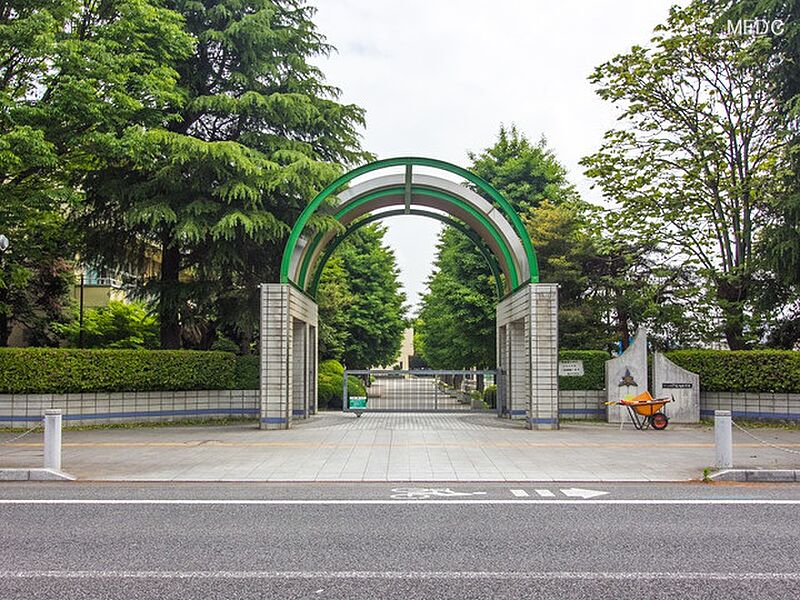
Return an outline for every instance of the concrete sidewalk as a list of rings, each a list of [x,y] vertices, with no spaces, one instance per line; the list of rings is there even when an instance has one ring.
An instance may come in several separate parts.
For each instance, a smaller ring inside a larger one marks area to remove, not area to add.
[[[254,425],[118,429],[64,432],[63,470],[83,480],[272,481],[664,481],[699,479],[714,460],[713,429],[707,426],[670,426],[665,432],[637,431],[630,426],[568,422],[558,431],[527,431],[521,424],[482,414],[365,414],[361,419],[339,413],[321,414],[286,431],[259,431]],[[800,431],[758,428],[753,433],[768,442],[793,449],[794,454],[767,447],[734,429],[734,457],[737,468],[800,468]],[[0,447],[0,467],[42,466],[41,434],[34,434]],[[15,435],[0,434],[0,444]]]

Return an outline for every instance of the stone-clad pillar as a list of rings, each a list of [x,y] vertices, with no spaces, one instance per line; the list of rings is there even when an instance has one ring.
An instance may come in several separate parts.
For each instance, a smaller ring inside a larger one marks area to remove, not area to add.
[[[265,429],[289,429],[292,418],[305,418],[316,410],[317,396],[317,350],[318,308],[312,298],[288,284],[261,284],[260,378],[260,428]]]
[[[529,354],[531,358],[530,379],[530,404],[528,426],[532,429],[557,429],[559,425],[558,414],[558,286],[554,284],[530,284],[530,324],[527,330],[530,346]]]
[[[506,405],[512,418],[525,418],[530,429],[558,429],[558,328],[557,317],[558,309],[557,284],[530,284],[517,290],[498,304],[497,313],[498,340],[505,340],[505,345],[498,341],[498,352],[507,351],[498,364],[505,365],[506,379]]]
[[[292,348],[292,335],[291,318],[289,310],[290,294],[289,286],[282,284],[261,284],[260,368],[260,428],[265,429],[287,429],[289,425],[292,388],[291,366]]]

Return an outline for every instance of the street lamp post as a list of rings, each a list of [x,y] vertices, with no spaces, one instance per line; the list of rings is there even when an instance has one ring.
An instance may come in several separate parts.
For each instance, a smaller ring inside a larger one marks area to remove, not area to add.
[[[4,259],[5,253],[9,247],[10,243],[8,238],[4,234],[0,234],[0,274],[5,275],[5,266]],[[0,345],[5,346],[7,343],[7,338],[8,318],[4,311],[0,316]],[[0,295],[2,295],[2,301],[6,302],[8,285],[5,281],[5,277],[2,278],[4,279],[2,289],[0,289]]]
[[[81,267],[80,289],[79,298],[79,337],[78,344],[79,348],[84,348],[84,298],[85,276],[85,268]]]

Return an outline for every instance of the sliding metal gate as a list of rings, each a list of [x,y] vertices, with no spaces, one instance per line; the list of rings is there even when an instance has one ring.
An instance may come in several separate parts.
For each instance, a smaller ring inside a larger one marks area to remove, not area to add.
[[[484,403],[484,388],[498,384],[496,371],[490,370],[344,370],[343,411],[348,412],[429,412],[493,411],[501,409],[501,402],[492,402],[489,394],[490,403]],[[361,385],[354,384],[353,378],[359,380]]]

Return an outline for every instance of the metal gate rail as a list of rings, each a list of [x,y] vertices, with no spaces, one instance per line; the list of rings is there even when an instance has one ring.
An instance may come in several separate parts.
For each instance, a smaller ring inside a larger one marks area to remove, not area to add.
[[[369,369],[365,370],[344,370],[342,407],[344,412],[448,412],[493,411],[497,408],[487,408],[483,401],[483,393],[477,389],[482,378],[484,388],[489,385],[497,385],[497,370],[431,370],[427,369],[401,370]],[[351,377],[359,379],[362,386],[352,385]]]

